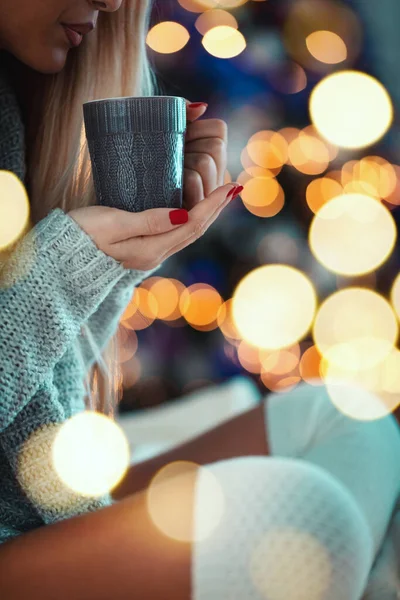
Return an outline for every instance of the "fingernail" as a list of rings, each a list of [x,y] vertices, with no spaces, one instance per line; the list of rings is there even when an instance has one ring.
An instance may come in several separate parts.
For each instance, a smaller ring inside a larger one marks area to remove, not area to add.
[[[198,102],[196,103],[192,103],[188,105],[189,107],[194,108],[202,106],[208,107],[208,104],[203,102]]]
[[[188,220],[188,211],[184,209],[176,209],[169,212],[169,216],[170,220],[173,225],[177,225],[186,223]]]
[[[236,187],[232,196],[231,200],[235,199],[241,192],[243,190],[243,186],[241,185],[240,185]]]
[[[234,193],[238,186],[234,186],[234,187],[230,189],[230,190],[227,194],[226,199],[227,199]]]

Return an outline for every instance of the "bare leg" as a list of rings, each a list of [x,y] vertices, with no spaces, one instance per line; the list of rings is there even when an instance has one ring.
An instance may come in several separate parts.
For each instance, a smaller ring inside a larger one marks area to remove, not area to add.
[[[173,541],[158,531],[148,515],[145,494],[137,494],[111,506],[92,513],[88,513],[35,530],[6,542],[0,546],[0,579],[1,597],[8,600],[21,600],[27,598],[39,598],[43,600],[130,600],[135,597],[144,600],[191,600],[191,548],[189,543]]]
[[[8,600],[20,600],[26,597],[39,597],[43,600],[110,600],[123,600],[137,597],[143,600],[191,600],[191,544],[172,540],[159,532],[152,522],[147,510],[145,491],[133,493],[146,487],[158,469],[174,460],[189,460],[202,465],[231,457],[269,454],[265,430],[263,404],[162,455],[131,468],[114,495],[115,499],[125,498],[113,506],[56,523],[20,536],[0,545],[0,576],[2,596]]]
[[[160,455],[136,465],[131,466],[121,483],[113,490],[112,495],[115,500],[119,500],[148,486],[151,480],[159,469],[171,462],[180,460],[191,461],[201,465],[209,464],[221,460],[243,456],[269,455],[268,441],[266,435],[264,402],[250,410],[239,415],[203,434]]]
[[[250,534],[268,533],[268,528],[277,526],[276,516],[287,519],[288,527],[293,526],[293,519],[302,516],[305,533],[316,527],[322,536],[321,543],[334,541],[339,550],[334,556],[352,556],[359,571],[359,580],[366,577],[370,559],[363,557],[364,548],[371,555],[372,540],[368,527],[359,527],[354,519],[365,513],[365,524],[371,520],[369,505],[364,507],[364,495],[359,500],[356,485],[336,473],[336,449],[347,451],[341,444],[353,441],[353,436],[333,436],[332,421],[328,416],[328,428],[319,419],[308,429],[311,412],[298,406],[303,421],[296,416],[296,402],[288,404],[280,425],[277,412],[269,427],[271,450],[281,438],[294,445],[289,454],[303,459],[289,459],[296,472],[303,470],[306,476],[303,480],[310,488],[303,498],[295,477],[285,469],[281,458],[267,458],[268,448],[265,431],[264,404],[153,460],[137,481],[132,469],[132,487],[145,487],[155,472],[164,464],[174,460],[189,460],[202,464],[212,463],[209,468],[219,474],[228,487],[229,499],[221,533],[211,538],[217,544],[214,555],[202,552],[200,546],[173,541],[158,531],[148,515],[144,491],[130,496],[110,507],[33,531],[0,546],[0,585],[2,596],[8,600],[39,597],[43,600],[110,600],[127,600],[133,597],[148,600],[222,600],[229,598],[238,581],[243,582],[247,571],[240,562],[239,549],[253,550]],[[323,596],[324,600],[360,597],[353,594],[337,594],[337,586],[354,581],[352,562],[344,575],[339,563],[328,595]],[[285,556],[286,552],[270,554],[261,557],[263,565],[261,572],[275,573],[280,587],[286,582],[289,566],[276,572],[276,557]],[[337,495],[312,478],[313,465],[307,465],[307,461],[314,462],[324,469],[320,474],[332,471],[331,486],[336,486]],[[335,526],[335,536],[324,529],[336,516],[343,521]],[[318,560],[311,568],[308,579],[312,583],[320,570]],[[388,469],[394,460],[381,460],[378,455],[377,460],[388,478]],[[327,517],[322,511],[328,504],[328,500],[337,502]],[[296,441],[295,432],[306,435],[307,457],[301,439]],[[215,581],[209,577],[222,560],[223,578],[218,568]],[[291,558],[303,560],[303,553],[295,551]],[[332,441],[333,454],[322,455]],[[370,536],[368,545],[360,537],[360,533]],[[294,511],[288,497],[302,510]],[[354,495],[343,497],[347,487]],[[353,514],[348,511],[348,502],[354,506]],[[377,454],[382,444],[379,437],[376,448]],[[316,445],[322,452],[313,452]],[[256,596],[244,593],[243,598]],[[288,600],[298,596],[285,595]],[[350,455],[356,461],[358,453]],[[238,460],[223,460],[238,456]],[[315,492],[323,495],[318,499]]]

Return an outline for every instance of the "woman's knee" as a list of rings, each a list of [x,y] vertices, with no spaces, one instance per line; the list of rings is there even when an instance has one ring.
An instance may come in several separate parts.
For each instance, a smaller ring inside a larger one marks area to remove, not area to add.
[[[338,410],[331,400],[325,386],[314,386],[304,383],[284,394],[272,394],[265,399],[265,414],[271,451],[271,455],[301,458],[308,462],[321,467],[337,479],[354,497],[369,526],[374,543],[374,553],[378,552],[397,498],[400,492],[400,431],[392,415],[375,421],[359,421],[349,417]]]
[[[193,600],[223,600],[227,598],[238,598],[282,600],[335,600],[339,599],[358,600],[365,586],[372,561],[372,541],[367,525],[352,496],[337,480],[320,468],[295,459],[260,457],[243,457],[207,465],[207,469],[216,479],[222,492],[223,502],[220,519],[214,530],[203,539],[200,531],[209,516],[210,499],[206,479],[197,481],[194,516],[195,536],[199,541],[194,544],[192,554],[192,574]]]

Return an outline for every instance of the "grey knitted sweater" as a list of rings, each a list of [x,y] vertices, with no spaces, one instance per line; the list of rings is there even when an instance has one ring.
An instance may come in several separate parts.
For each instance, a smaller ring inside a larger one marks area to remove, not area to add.
[[[87,324],[100,350],[104,348],[117,329],[119,321],[133,294],[135,286],[161,266],[149,271],[126,270],[120,263],[101,251],[90,237],[61,208],[55,208],[21,240],[0,273],[0,543],[28,531],[83,512],[95,510],[112,502],[110,495],[89,498],[73,492],[61,480],[52,466],[51,449],[57,425],[85,409],[84,400],[86,393],[84,382],[85,374],[94,361],[94,356],[81,328]],[[25,178],[25,139],[23,117],[9,78],[4,70],[0,70],[0,169],[12,171],[24,182]]]

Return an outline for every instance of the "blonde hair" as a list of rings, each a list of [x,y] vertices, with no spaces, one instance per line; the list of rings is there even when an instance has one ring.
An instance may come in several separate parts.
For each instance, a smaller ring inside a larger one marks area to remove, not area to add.
[[[31,222],[33,226],[53,209],[59,207],[65,211],[96,204],[90,159],[84,129],[82,104],[87,101],[106,97],[162,95],[162,87],[150,65],[146,51],[146,38],[151,14],[152,0],[126,0],[120,9],[112,13],[99,12],[96,29],[86,36],[79,47],[69,51],[66,64],[59,73],[50,75],[31,71],[17,76],[22,108],[25,113],[27,159],[26,188],[30,199],[31,211]],[[95,361],[85,378],[86,406],[112,416],[120,399],[122,387],[117,339],[118,331],[101,354],[88,327],[84,325],[85,334],[92,348]]]

